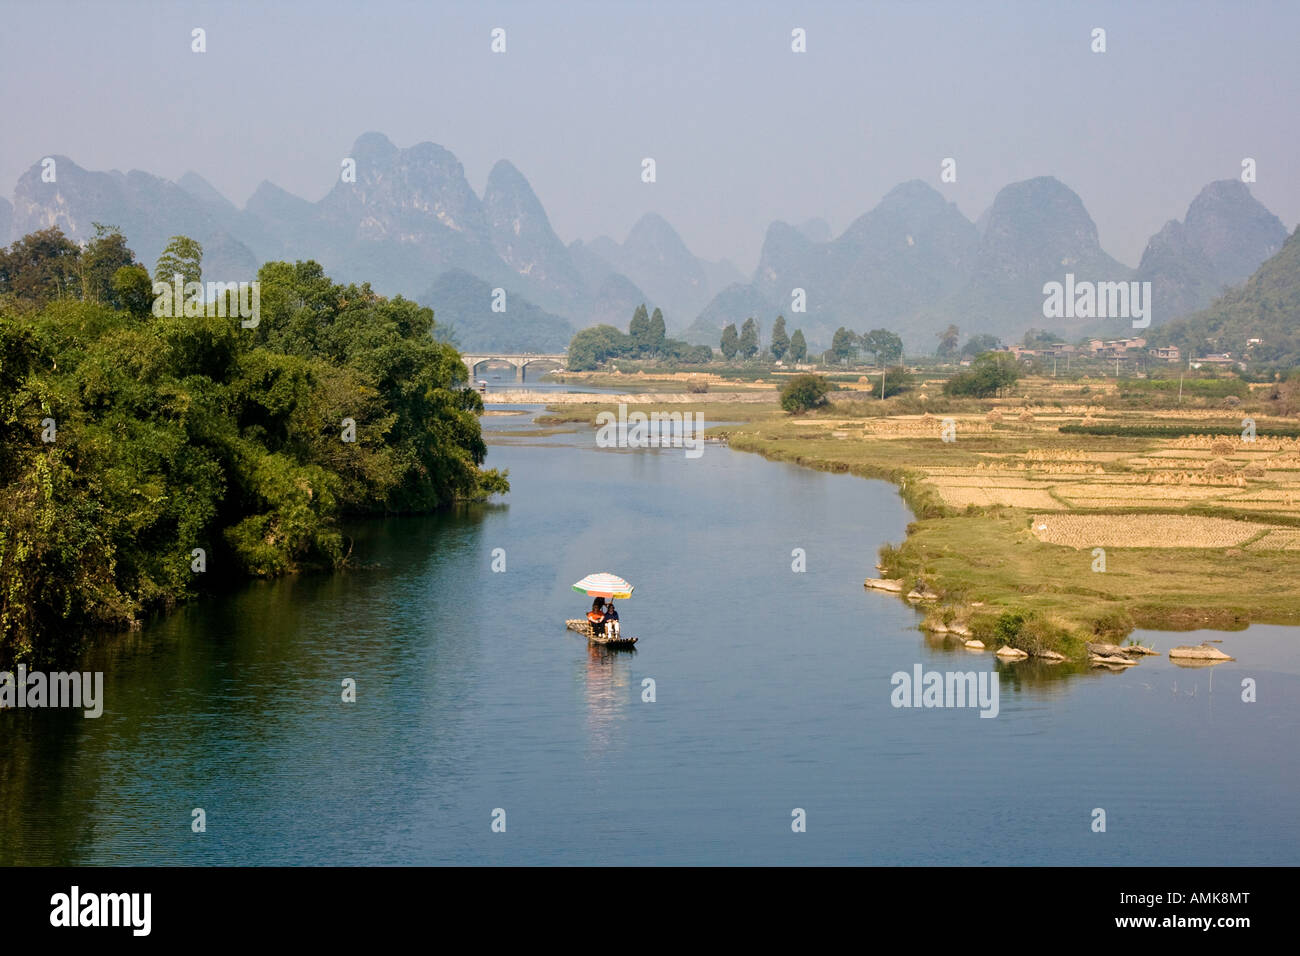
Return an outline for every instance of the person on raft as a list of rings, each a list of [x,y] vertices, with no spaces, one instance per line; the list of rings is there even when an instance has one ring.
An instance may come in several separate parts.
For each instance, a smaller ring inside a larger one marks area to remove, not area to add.
[[[614,637],[619,637],[619,617],[612,600],[606,604],[603,627],[608,632]]]
[[[606,617],[604,610],[604,599],[597,597],[594,601],[590,612],[588,612],[587,617],[592,627],[594,633],[598,635],[603,635]]]

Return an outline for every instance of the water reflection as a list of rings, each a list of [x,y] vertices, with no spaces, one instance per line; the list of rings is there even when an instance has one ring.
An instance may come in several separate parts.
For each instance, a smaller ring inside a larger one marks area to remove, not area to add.
[[[605,755],[614,742],[614,730],[623,721],[631,693],[631,661],[636,652],[634,648],[609,648],[588,642],[586,654],[582,662],[586,708],[587,740],[587,755],[589,759]]]

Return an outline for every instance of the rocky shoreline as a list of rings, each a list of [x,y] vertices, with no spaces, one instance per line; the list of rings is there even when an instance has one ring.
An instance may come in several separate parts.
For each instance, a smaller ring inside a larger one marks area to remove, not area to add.
[[[1094,667],[1122,670],[1135,665],[1145,656],[1160,656],[1158,651],[1140,644],[1119,645],[1103,642],[1085,642],[1085,655],[1073,658],[1050,648],[1039,648],[1029,651],[1003,644],[993,653],[1002,661],[1020,661],[1032,658],[1049,663],[1058,663],[1072,660],[1085,661]],[[969,623],[971,617],[982,604],[973,604],[968,606],[944,608],[946,619],[934,608],[920,626],[930,634],[954,636],[968,650],[979,652],[987,649],[986,643],[974,635]],[[1169,649],[1169,658],[1185,667],[1237,660],[1207,642],[1196,645],[1182,645]],[[940,595],[926,588],[914,587],[904,594],[905,583],[902,579],[868,578],[863,582],[866,589],[896,594],[914,605],[923,603],[932,605],[939,601]]]

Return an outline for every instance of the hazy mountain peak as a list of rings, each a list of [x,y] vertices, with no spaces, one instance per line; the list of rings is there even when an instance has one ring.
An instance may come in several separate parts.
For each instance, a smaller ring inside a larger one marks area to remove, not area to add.
[[[1224,282],[1237,282],[1249,276],[1263,261],[1276,253],[1287,239],[1287,231],[1282,222],[1256,199],[1245,184],[1237,180],[1221,180],[1208,184],[1190,204],[1184,222],[1189,237],[1215,265],[1218,278]]]
[[[555,234],[543,206],[523,174],[508,160],[499,160],[490,172],[483,199],[483,206],[493,248],[499,257],[516,272],[545,288],[537,290],[544,295],[569,299],[582,294],[583,284],[570,252]]]
[[[832,237],[831,226],[822,217],[813,217],[803,222],[797,227],[799,232],[810,241],[816,243],[824,243],[830,241]]]
[[[40,183],[43,170],[43,159],[48,158],[55,160],[57,174],[61,176],[66,172],[76,174],[87,175],[88,171],[81,167],[70,158],[61,154],[48,154],[33,163],[19,178],[18,183]],[[118,170],[96,174],[101,176],[122,178],[122,174]]]
[[[1053,176],[1043,176],[1008,184],[998,192],[989,211],[989,223],[990,229],[1001,220],[1018,215],[1032,215],[1035,221],[1046,225],[1053,215],[1064,215],[1090,230],[1095,238],[1096,228],[1081,199],[1073,190]]]
[[[292,194],[268,180],[263,180],[246,203],[245,208],[251,212],[275,214],[278,210],[289,207],[305,210],[311,208],[311,203]]]
[[[612,259],[614,265],[662,307],[670,330],[682,328],[709,300],[708,280],[702,262],[694,256],[674,228],[661,215],[648,212],[639,219],[615,254],[596,239],[590,245],[594,252]]]
[[[1139,279],[1152,282],[1154,320],[1159,322],[1191,313],[1207,305],[1224,287],[1241,282],[1281,248],[1288,234],[1282,222],[1253,197],[1246,185],[1237,180],[1219,180],[1206,185],[1190,204],[1184,221],[1170,220],[1146,245],[1139,268]]]
[[[941,192],[925,181],[920,179],[912,179],[899,184],[892,188],[881,200],[881,205],[905,202],[931,202],[938,201],[944,203],[948,201]]]
[[[1091,268],[1113,273],[1115,282],[1130,272],[1103,252],[1099,243],[1097,227],[1077,194],[1054,177],[1043,176],[1010,184],[999,191],[989,211],[984,233],[981,237],[981,260],[987,268],[1013,270],[1007,275],[1037,275],[1044,266],[1080,272]]]
[[[532,195],[532,189],[526,178],[513,163],[505,159],[500,159],[493,166],[489,174],[485,194],[493,190],[525,190]]]
[[[812,247],[814,240],[810,239],[803,230],[781,220],[775,220],[768,225],[764,240],[764,249],[770,244],[779,245],[790,245],[800,248]]]
[[[188,171],[176,182],[179,187],[200,201],[228,211],[236,210],[234,204],[223,195],[204,178],[193,171]]]
[[[506,160],[500,160],[492,168],[485,188],[483,200],[493,231],[505,230],[519,237],[525,230],[532,229],[546,234],[558,245],[562,245],[552,231],[544,208],[528,181],[513,164]]]
[[[351,152],[352,158],[357,159],[359,164],[362,158],[377,159],[391,158],[396,155],[399,150],[385,134],[375,131],[371,131],[362,134],[355,140]]]
[[[668,244],[686,249],[685,243],[673,227],[659,213],[647,212],[635,223],[622,246],[626,248],[642,243],[655,245]]]
[[[351,231],[353,240],[374,240],[413,244],[443,241],[437,237],[445,230],[463,234],[473,244],[487,243],[488,231],[481,202],[467,182],[462,165],[452,152],[432,142],[422,142],[401,150],[380,134],[361,135],[354,147],[357,166],[355,183],[338,180],[319,205],[324,216],[338,226]],[[435,258],[449,262],[450,248]]]

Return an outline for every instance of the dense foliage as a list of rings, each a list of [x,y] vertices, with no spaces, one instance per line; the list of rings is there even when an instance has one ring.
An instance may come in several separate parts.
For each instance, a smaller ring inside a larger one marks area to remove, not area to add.
[[[944,385],[944,394],[956,397],[993,397],[999,395],[1019,379],[1019,370],[1014,356],[1009,353],[997,352],[985,352],[974,359],[970,369],[952,376]]]
[[[684,341],[666,338],[664,318],[657,307],[650,316],[643,303],[635,309],[627,334],[608,324],[601,324],[581,330],[573,336],[568,349],[567,366],[572,371],[593,371],[612,359],[621,358],[634,360],[651,359],[673,364],[703,364],[712,360],[712,350],[705,346],[694,346]]]
[[[856,359],[860,351],[872,354],[876,364],[886,366],[898,363],[903,356],[903,345],[899,336],[887,329],[877,329],[861,334],[856,333],[845,327],[839,327],[834,334],[830,348],[826,354],[827,360],[839,363]]]
[[[797,414],[816,407],[824,403],[831,384],[825,377],[811,374],[802,374],[793,377],[782,389],[780,395],[780,404],[785,411]]]
[[[805,361],[807,357],[807,347],[805,338],[801,329],[796,329],[791,337],[788,355],[790,361],[797,363],[801,363]]]
[[[380,297],[367,286],[334,284],[315,262],[271,262],[260,269],[260,313],[256,327],[244,328],[238,317],[153,315],[147,271],[134,262],[119,233],[109,229],[81,250],[54,229],[22,239],[0,257],[0,660],[51,660],[68,652],[92,629],[130,625],[148,611],[184,599],[209,580],[342,565],[350,550],[337,524],[342,515],[423,511],[509,489],[505,475],[480,468],[486,453],[476,413],[483,408],[456,350],[432,338],[433,313],[410,301]],[[197,249],[180,242],[170,253],[196,254]]]
[[[877,374],[873,372],[868,380],[872,387],[868,393],[877,399],[882,397],[881,380],[883,376],[883,397],[888,398],[902,393],[908,390],[912,383],[912,377],[904,366],[892,366]]]

